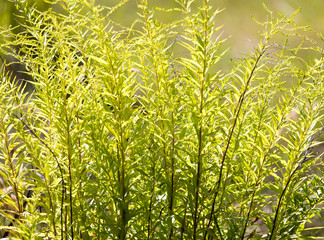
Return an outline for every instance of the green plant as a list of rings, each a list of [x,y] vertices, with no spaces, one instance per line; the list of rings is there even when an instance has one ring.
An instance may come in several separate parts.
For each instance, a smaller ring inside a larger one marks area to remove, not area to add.
[[[178,8],[172,10],[183,16],[182,20],[166,24],[156,21],[145,0],[138,1],[139,18],[130,29],[111,22],[109,17],[124,1],[114,8],[105,8],[95,5],[94,1],[69,1],[57,1],[64,9],[62,14],[51,10],[40,12],[34,8],[18,4],[25,16],[24,31],[18,34],[11,34],[9,30],[1,30],[4,41],[1,47],[2,54],[11,54],[26,65],[28,72],[34,79],[35,92],[29,95],[11,81],[4,67],[1,72],[0,103],[1,174],[7,188],[1,195],[2,203],[12,206],[15,210],[2,209],[1,213],[13,226],[1,226],[18,239],[266,239],[306,239],[307,222],[320,213],[323,193],[322,164],[312,151],[322,130],[321,125],[323,105],[323,50],[310,36],[310,28],[296,26],[294,19],[267,10],[268,20],[261,24],[265,29],[258,47],[249,56],[234,64],[231,72],[224,72],[218,65],[226,52],[214,20],[219,11],[211,8],[206,0],[196,12],[190,8],[193,1],[177,0]],[[186,56],[173,56],[172,49],[177,46],[186,49]],[[298,112],[299,119],[290,118],[292,110]],[[313,59],[306,61],[303,52],[308,52]],[[25,192],[33,190],[31,196],[26,197]],[[19,46],[19,51],[11,50],[12,46]]]

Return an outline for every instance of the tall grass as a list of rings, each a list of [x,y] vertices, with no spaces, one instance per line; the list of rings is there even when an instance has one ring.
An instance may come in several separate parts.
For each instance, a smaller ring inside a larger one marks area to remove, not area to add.
[[[322,163],[318,154],[314,153],[313,147],[319,144],[318,137],[322,132],[323,90],[323,51],[310,28],[297,26],[294,21],[294,16],[288,17],[266,10],[267,19],[264,23],[254,20],[264,27],[259,44],[249,56],[233,64],[230,73],[221,69],[225,54],[220,28],[215,27],[215,17],[220,11],[211,7],[208,0],[204,0],[199,9],[190,8],[193,1],[176,0],[178,7],[172,10],[182,16],[182,20],[166,24],[159,22],[145,0],[138,1],[138,19],[129,29],[110,20],[110,14],[128,1],[123,1],[114,8],[106,8],[95,5],[94,1],[56,1],[63,9],[60,14],[52,10],[41,12],[23,2],[16,4],[21,13],[23,32],[16,34],[2,29],[1,54],[12,55],[26,67],[34,82],[34,94],[23,93],[23,85],[15,84],[5,66],[1,70],[0,105],[0,132],[1,174],[4,184],[1,194],[1,213],[4,223],[1,229],[17,239],[266,239],[311,239],[320,228],[312,229],[307,226],[320,211],[323,201]],[[173,47],[185,48],[185,56],[173,56]],[[291,117],[292,111],[299,115],[297,119]],[[311,59],[303,57],[306,51]]]

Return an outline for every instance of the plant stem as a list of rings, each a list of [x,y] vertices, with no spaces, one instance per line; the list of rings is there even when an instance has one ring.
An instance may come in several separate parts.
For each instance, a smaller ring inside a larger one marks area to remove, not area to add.
[[[268,239],[271,240],[275,238],[276,236],[276,230],[278,222],[279,215],[280,209],[282,205],[284,197],[291,182],[293,177],[300,168],[301,166],[306,160],[313,147],[312,146],[313,141],[321,134],[324,132],[324,127],[316,133],[310,138],[309,142],[309,146],[303,155],[304,155],[303,159],[300,162],[295,168],[289,176],[289,177],[285,186],[280,196],[278,201],[274,219],[273,221],[273,225],[271,230],[271,234],[270,234]]]
[[[63,240],[64,236],[63,222],[63,212],[64,200],[66,192],[66,187],[64,179],[63,170],[60,163],[58,158],[52,149],[30,128],[28,124],[25,123],[23,119],[19,117],[15,114],[13,112],[13,116],[22,122],[22,123],[35,138],[38,139],[41,144],[47,148],[55,160],[58,166],[62,181],[62,191],[61,189],[62,194],[61,199],[61,211],[60,215],[61,221],[60,219],[61,225],[61,239]]]
[[[232,125],[225,149],[224,149],[221,161],[221,165],[217,183],[216,184],[216,190],[213,199],[210,215],[206,229],[208,229],[210,226],[213,216],[217,197],[220,189],[223,172],[223,170],[225,166],[225,161],[229,147],[230,144],[232,140],[232,138],[236,125],[245,97],[245,95],[247,91],[254,73],[256,70],[259,62],[266,50],[265,44],[262,44],[263,47],[256,59],[252,69],[249,75],[243,90],[242,94],[241,94],[235,109],[234,112],[234,117],[232,121]],[[205,231],[203,240],[204,239],[205,240],[207,235],[207,231]]]

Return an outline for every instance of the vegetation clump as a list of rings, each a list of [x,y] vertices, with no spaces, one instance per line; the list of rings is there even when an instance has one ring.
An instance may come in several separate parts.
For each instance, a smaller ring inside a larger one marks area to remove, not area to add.
[[[314,149],[319,143],[318,137],[323,131],[322,125],[324,93],[323,50],[313,38],[309,27],[300,27],[294,23],[294,16],[288,17],[267,10],[267,21],[257,23],[264,27],[259,44],[246,58],[234,63],[230,71],[224,70],[224,40],[215,24],[215,16],[220,12],[211,7],[208,0],[204,0],[198,9],[191,8],[192,0],[175,0],[177,7],[167,11],[177,11],[181,19],[168,24],[159,22],[145,0],[138,0],[138,20],[130,27],[124,27],[110,20],[111,13],[128,1],[123,1],[114,8],[104,8],[91,1],[63,0],[54,2],[62,7],[61,13],[51,9],[42,12],[22,1],[17,1],[23,31],[14,34],[12,29],[2,29],[0,50],[3,55],[11,55],[26,67],[26,72],[33,80],[34,90],[31,95],[24,91],[24,85],[13,81],[5,64],[1,72],[0,99],[0,171],[3,182],[0,198],[3,233],[18,239],[266,239],[311,239],[321,228],[312,228],[307,224],[320,214],[323,203],[323,163]],[[185,55],[175,56],[173,48],[185,48]],[[298,118],[291,118],[292,112],[298,113]]]

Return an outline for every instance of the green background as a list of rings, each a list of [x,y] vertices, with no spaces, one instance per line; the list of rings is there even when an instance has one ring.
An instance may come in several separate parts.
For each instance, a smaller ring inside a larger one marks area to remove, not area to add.
[[[239,58],[243,57],[255,47],[261,39],[258,33],[261,29],[251,18],[251,15],[262,22],[266,20],[267,14],[263,6],[263,3],[271,10],[280,12],[289,16],[301,7],[301,11],[296,15],[296,22],[301,25],[310,25],[314,30],[319,32],[323,31],[324,16],[323,12],[324,8],[324,0],[268,0],[264,1],[256,0],[211,0],[210,3],[215,8],[223,9],[225,10],[216,17],[216,24],[223,27],[223,37],[230,37],[226,44],[230,49],[231,55]],[[117,22],[129,26],[133,23],[137,16],[136,11],[137,0],[130,0],[115,12],[111,17]],[[15,16],[14,3],[7,0],[0,0],[0,26],[17,25],[17,19]],[[169,9],[177,6],[174,0],[149,0],[149,4],[153,7]],[[175,12],[164,12],[156,9],[156,17],[164,22],[176,20],[179,14]],[[121,2],[120,0],[98,0],[96,3],[107,6],[113,6]],[[36,3],[39,9],[45,9],[49,6],[45,4],[41,0],[33,1],[29,0],[30,3]],[[196,0],[193,5],[199,4],[202,0]]]

